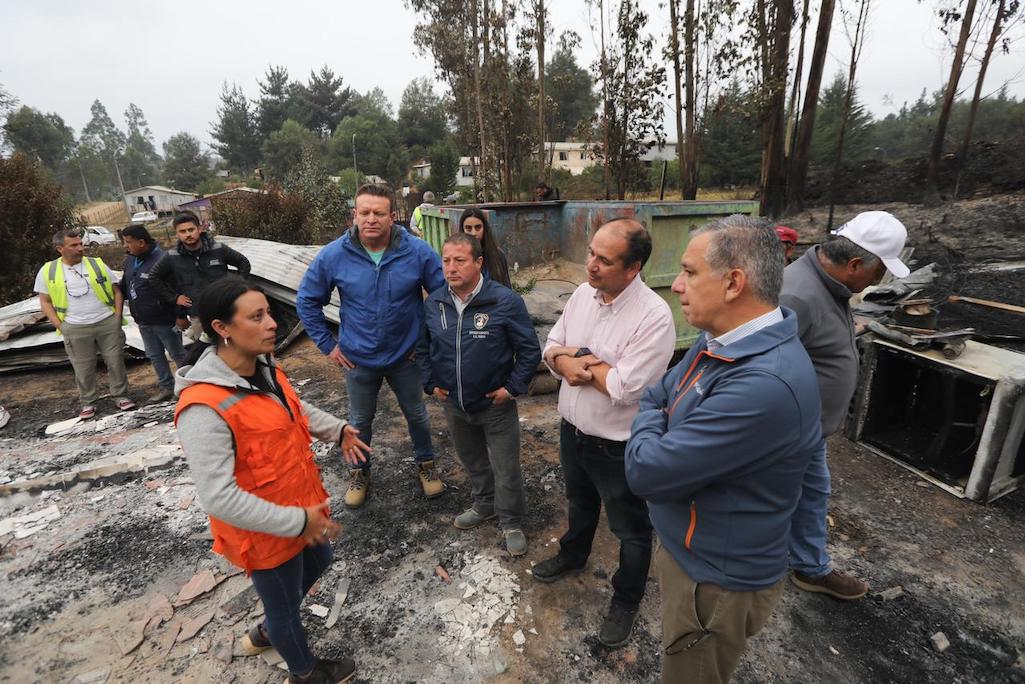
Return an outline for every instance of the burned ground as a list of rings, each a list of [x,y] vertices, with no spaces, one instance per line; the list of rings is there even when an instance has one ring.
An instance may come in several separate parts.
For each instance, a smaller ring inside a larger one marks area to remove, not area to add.
[[[405,425],[390,390],[384,388],[374,429],[375,467],[367,506],[358,512],[333,507],[345,530],[334,546],[335,560],[306,600],[305,620],[315,652],[324,655],[353,654],[359,666],[358,682],[545,682],[644,683],[658,681],[660,624],[658,582],[651,578],[634,636],[622,650],[606,650],[594,639],[611,596],[609,580],[617,565],[618,544],[603,524],[586,572],[549,586],[534,582],[530,566],[554,553],[566,522],[555,394],[521,399],[522,456],[530,513],[526,528],[531,548],[518,560],[505,553],[496,526],[460,533],[450,521],[470,503],[467,483],[453,452],[439,404],[428,402],[441,474],[451,487],[439,500],[425,501],[420,493]],[[57,505],[61,517],[27,538],[0,537],[0,681],[280,682],[281,672],[260,658],[243,658],[237,640],[263,612],[246,579],[209,551],[208,529],[186,466],[180,458],[157,472],[124,473],[41,492],[0,497],[0,519]],[[833,437],[828,445],[834,492],[830,509],[830,550],[838,567],[870,581],[872,594],[849,605],[788,588],[765,630],[754,639],[736,674],[736,682],[1025,682],[1025,491],[1016,491],[988,505],[960,500],[843,437]],[[0,435],[0,479],[65,471],[104,456],[173,445],[170,403],[109,420],[109,430],[45,438],[44,427],[77,412],[71,370],[61,369],[0,376],[0,396],[14,417]],[[908,224],[920,263],[936,261],[944,268],[938,287],[956,293],[1023,304],[1020,285],[970,271],[988,258],[1025,259],[1020,197],[975,200],[948,207],[940,215],[904,205],[840,208],[840,221],[866,208],[890,208]],[[280,357],[302,398],[342,416],[347,409],[342,371],[329,365],[308,339],[301,338]],[[208,571],[216,577],[215,587],[146,627],[150,607],[159,595],[172,601],[193,575]],[[315,446],[328,490],[340,503],[347,471],[332,447]],[[148,364],[130,366],[131,395],[139,402],[156,387]],[[796,217],[803,242],[812,243],[825,221],[822,209]],[[330,628],[309,607],[331,608],[346,580],[348,587],[338,622]],[[195,636],[175,642],[179,629],[207,618]],[[952,645],[940,654],[929,637],[942,630]],[[492,610],[501,614],[482,634],[474,630]],[[1016,329],[1012,318],[992,321],[993,330]],[[116,412],[107,399],[100,401],[100,420]],[[141,645],[122,655],[133,634],[145,637]],[[987,231],[986,214],[1007,220]],[[878,592],[898,588],[898,598],[884,599]]]

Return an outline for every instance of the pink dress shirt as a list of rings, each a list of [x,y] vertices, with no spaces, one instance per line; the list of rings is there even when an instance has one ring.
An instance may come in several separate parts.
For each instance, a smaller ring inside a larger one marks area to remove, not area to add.
[[[608,396],[591,385],[575,387],[564,381],[561,385],[558,404],[559,415],[586,434],[614,441],[627,441],[642,392],[665,372],[675,348],[676,334],[673,318],[667,303],[637,276],[610,305],[604,303],[599,292],[585,282],[575,290],[548,336],[544,352],[555,346],[586,347],[598,358],[612,367],[606,378]],[[555,370],[550,368],[554,375],[561,378]]]

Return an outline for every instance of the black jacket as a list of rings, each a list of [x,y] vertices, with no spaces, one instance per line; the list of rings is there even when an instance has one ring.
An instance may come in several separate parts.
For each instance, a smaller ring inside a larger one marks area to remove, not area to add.
[[[163,290],[164,297],[171,293],[171,300],[182,294],[195,301],[202,290],[210,283],[228,274],[228,266],[234,266],[240,275],[248,275],[251,269],[248,259],[237,251],[215,240],[204,233],[201,237],[200,249],[194,253],[190,251],[179,241],[176,247],[167,252],[166,258],[157,264],[152,271],[153,285]],[[179,312],[185,316],[190,312],[186,309]]]
[[[492,280],[485,280],[483,287],[459,316],[452,301],[447,284],[431,293],[425,303],[425,328],[416,350],[416,359],[421,369],[425,393],[431,394],[436,386],[450,391],[448,401],[466,412],[478,412],[491,405],[491,400],[484,395],[503,386],[514,396],[525,394],[540,362],[541,354],[537,336],[523,300],[517,293]]]
[[[171,325],[175,323],[176,311],[174,296],[152,276],[152,272],[159,263],[166,258],[166,254],[158,246],[153,245],[149,252],[140,258],[128,254],[123,263],[123,275],[120,286],[133,318],[137,324],[148,325]]]

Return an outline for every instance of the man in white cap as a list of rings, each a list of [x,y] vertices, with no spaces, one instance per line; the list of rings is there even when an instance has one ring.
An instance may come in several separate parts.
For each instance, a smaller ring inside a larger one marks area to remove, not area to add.
[[[822,433],[825,438],[841,429],[858,380],[859,358],[855,341],[855,327],[849,304],[850,297],[879,282],[888,270],[900,279],[910,271],[899,257],[908,236],[905,226],[891,214],[881,211],[868,211],[860,214],[836,230],[829,240],[812,248],[785,269],[780,304],[797,312],[799,336],[815,367],[822,401]],[[804,476],[801,498],[792,518],[789,549],[793,583],[802,590],[823,593],[842,600],[859,599],[867,593],[869,584],[833,569],[827,549],[827,509],[830,492],[830,476],[824,446],[821,452],[812,459]]]

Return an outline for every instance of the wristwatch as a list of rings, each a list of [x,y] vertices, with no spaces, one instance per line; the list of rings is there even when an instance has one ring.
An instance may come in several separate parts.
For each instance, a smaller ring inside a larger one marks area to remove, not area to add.
[[[590,349],[586,347],[580,347],[576,353],[574,354],[574,358],[577,358],[589,355],[593,355]]]

